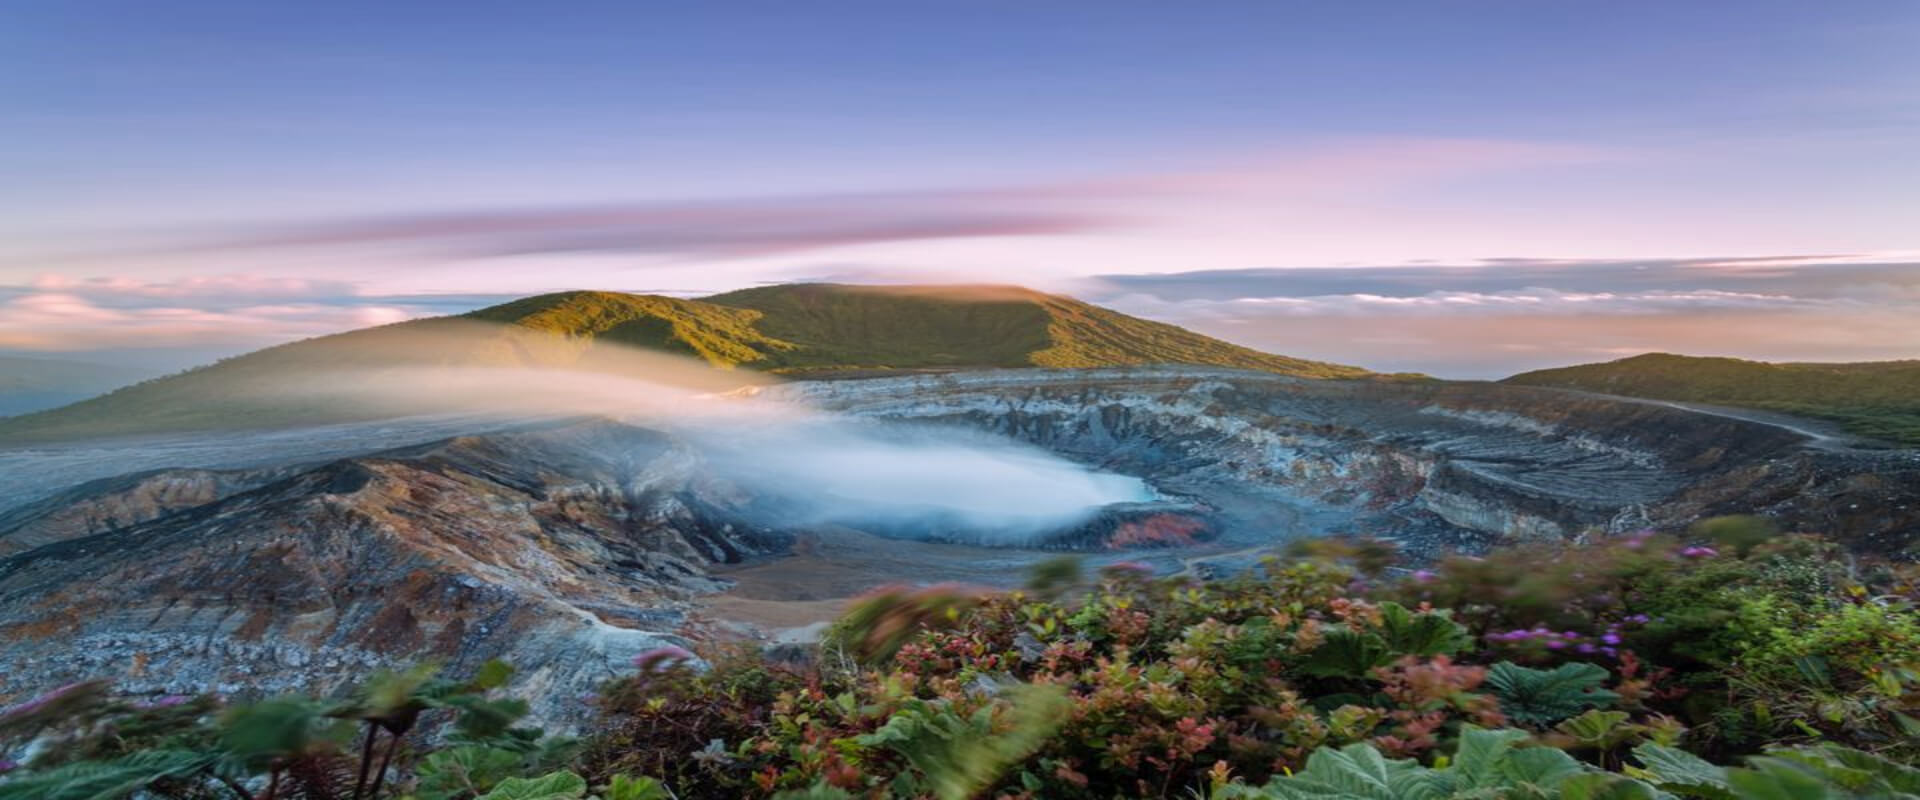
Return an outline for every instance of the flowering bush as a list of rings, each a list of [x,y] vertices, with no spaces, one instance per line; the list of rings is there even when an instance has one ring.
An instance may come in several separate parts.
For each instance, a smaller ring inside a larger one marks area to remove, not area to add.
[[[53,797],[84,768],[156,797],[397,796],[459,800],[496,797],[713,798],[1044,798],[1317,796],[1360,773],[1393,790],[1495,797],[1839,797],[1821,785],[1915,787],[1916,775],[1896,762],[1920,757],[1920,576],[1912,565],[1846,559],[1818,537],[1760,535],[1743,523],[1706,525],[1681,537],[1643,533],[1580,544],[1527,546],[1395,572],[1390,547],[1362,540],[1308,544],[1240,575],[1205,581],[1122,562],[1083,579],[1077,567],[1050,561],[1028,591],[995,592],[949,586],[883,589],[856,603],[810,656],[775,659],[751,647],[652,650],[593,697],[601,720],[581,746],[510,726],[525,705],[488,694],[505,676],[497,670],[462,683],[400,673],[347,705],[290,699],[225,711],[213,698],[114,699],[101,683],[74,685],[0,714],[0,747],[30,738],[43,743],[27,766],[0,764],[0,798]],[[406,732],[431,713],[452,726],[436,748]],[[1792,783],[1806,793],[1774,796],[1764,787]],[[278,747],[245,756],[248,740]]]

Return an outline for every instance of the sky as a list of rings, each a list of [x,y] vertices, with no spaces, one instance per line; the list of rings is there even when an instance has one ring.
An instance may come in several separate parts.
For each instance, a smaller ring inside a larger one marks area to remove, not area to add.
[[[853,2],[279,3],[19,0],[0,38],[0,353],[130,363],[164,371],[286,340],[471,308],[542,291],[583,288],[696,295],[773,282],[1016,283],[1061,292],[1282,354],[1453,377],[1482,377],[1658,350],[1774,360],[1877,360],[1920,357],[1920,26],[1920,2],[1469,0],[1165,3],[1146,0]]]

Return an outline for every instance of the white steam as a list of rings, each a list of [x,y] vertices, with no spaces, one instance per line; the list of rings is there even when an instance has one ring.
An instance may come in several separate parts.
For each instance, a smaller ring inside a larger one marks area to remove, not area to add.
[[[1094,471],[1038,448],[983,434],[843,418],[743,388],[768,383],[768,377],[747,371],[717,370],[695,359],[595,342],[532,340],[516,329],[512,358],[474,359],[502,330],[476,323],[433,328],[415,337],[388,329],[381,343],[389,360],[355,357],[236,387],[235,394],[259,409],[321,409],[354,417],[463,415],[508,420],[600,416],[673,433],[689,441],[723,477],[780,501],[776,523],[881,524],[909,534],[920,523],[931,533],[964,531],[967,538],[1013,542],[1083,521],[1104,505],[1151,499],[1150,490],[1139,479]]]
[[[1150,489],[1137,478],[1095,471],[1034,447],[978,433],[812,416],[746,431],[693,430],[687,434],[701,442],[724,475],[761,492],[785,497],[787,522],[802,524],[825,522],[882,525],[896,531],[925,535],[958,533],[971,540],[1016,543],[1082,522],[1103,506],[1153,499]]]

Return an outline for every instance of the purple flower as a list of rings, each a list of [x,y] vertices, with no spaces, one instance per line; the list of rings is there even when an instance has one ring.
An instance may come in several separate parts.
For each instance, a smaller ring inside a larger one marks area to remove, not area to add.
[[[0,758],[0,774],[4,774],[12,771],[18,768],[20,764],[12,760]]]
[[[1610,632],[1605,634],[1601,637],[1601,641],[1608,645],[1619,645],[1622,640],[1618,634]]]
[[[1433,580],[1437,576],[1433,571],[1421,569],[1412,573],[1412,578],[1417,582],[1425,583]]]
[[[1560,649],[1566,646],[1564,642],[1557,640],[1550,640],[1546,642],[1546,646],[1550,649]]]
[[[1710,547],[1700,546],[1693,546],[1684,549],[1679,553],[1683,557],[1691,559],[1710,558],[1718,556],[1718,551]]]

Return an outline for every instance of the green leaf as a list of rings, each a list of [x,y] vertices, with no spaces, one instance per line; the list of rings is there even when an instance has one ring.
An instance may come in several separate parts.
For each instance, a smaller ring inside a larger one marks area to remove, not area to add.
[[[455,722],[455,734],[457,738],[474,743],[487,743],[491,740],[505,737],[511,731],[513,724],[529,712],[529,703],[517,698],[493,699],[474,694],[461,694],[430,702],[434,706],[457,709],[459,714]]]
[[[220,721],[219,742],[222,749],[251,768],[262,768],[269,762],[296,757],[332,746],[345,738],[351,727],[326,718],[320,703],[302,698],[279,698],[231,709]]]
[[[1842,800],[1854,795],[1830,791],[1828,783],[1819,777],[1785,763],[1762,758],[1753,760],[1755,768],[1728,770],[1728,784],[1739,800]]]
[[[1560,723],[1555,729],[1574,738],[1583,746],[1608,750],[1639,735],[1644,728],[1626,724],[1631,717],[1626,712],[1592,709]]]
[[[1583,764],[1564,752],[1552,747],[1531,747],[1511,750],[1499,765],[1500,773],[1505,783],[1528,785],[1547,789],[1559,786],[1563,781],[1584,771]]]
[[[1340,798],[1344,800],[1400,800],[1421,795],[1413,786],[1423,769],[1412,760],[1388,760],[1372,745],[1361,743],[1338,749],[1322,748],[1310,754],[1305,768],[1292,776],[1276,778],[1264,788],[1268,795],[1279,798]]]
[[[1683,750],[1649,743],[1635,747],[1633,753],[1645,771],[1662,789],[1685,794],[1692,797],[1710,798],[1714,800],[1733,800],[1734,796],[1729,789],[1726,770]]]
[[[826,784],[822,782],[805,789],[785,791],[773,796],[773,800],[853,800],[854,796],[844,790]]]
[[[887,747],[908,760],[929,785],[926,790],[943,800],[966,800],[998,781],[1008,770],[1040,748],[1062,723],[1071,703],[1061,688],[1023,685],[1007,689],[1004,701],[984,706],[965,718],[954,712],[946,702],[911,701],[874,732],[856,738],[856,743],[865,747]],[[1005,718],[1006,726],[995,724]]]
[[[1920,768],[1895,762],[1867,752],[1838,746],[1807,748],[1797,752],[1815,754],[1827,761],[1871,776],[1891,790],[1908,793],[1920,793]]]
[[[419,797],[424,800],[471,797],[487,791],[520,771],[522,755],[512,751],[479,745],[464,745],[435,752],[423,759],[417,770]]]
[[[1503,713],[1514,722],[1540,727],[1551,725],[1579,714],[1587,709],[1611,707],[1620,698],[1616,693],[1599,687],[1609,676],[1607,669],[1588,663],[1567,663],[1550,670],[1537,670],[1502,661],[1490,668],[1484,684],[1499,700]]]
[[[492,659],[482,664],[467,684],[474,690],[482,691],[501,688],[510,680],[515,671],[511,666],[504,661],[497,659]]]
[[[1614,774],[1589,772],[1571,776],[1558,784],[1559,800],[1664,800],[1670,798],[1645,782]]]
[[[1449,768],[1459,786],[1480,787],[1497,785],[1503,762],[1517,742],[1525,741],[1529,736],[1524,732],[1510,729],[1489,730],[1469,726],[1463,730],[1458,748]]]
[[[1397,603],[1388,601],[1381,604],[1382,620],[1381,635],[1393,653],[1426,656],[1457,653],[1472,644],[1468,631],[1442,612],[1416,613]]]
[[[1324,641],[1298,664],[1298,669],[1304,674],[1322,677],[1354,678],[1367,677],[1375,668],[1393,661],[1393,651],[1384,639],[1370,632],[1358,632],[1344,626],[1328,626],[1324,633]]]
[[[604,794],[604,800],[669,800],[673,796],[661,783],[651,778],[643,777],[634,778],[624,774],[614,775]]]
[[[536,778],[509,778],[502,781],[486,794],[481,796],[480,800],[575,800],[584,796],[587,790],[587,785],[584,779],[574,773],[561,771],[552,773]]]

